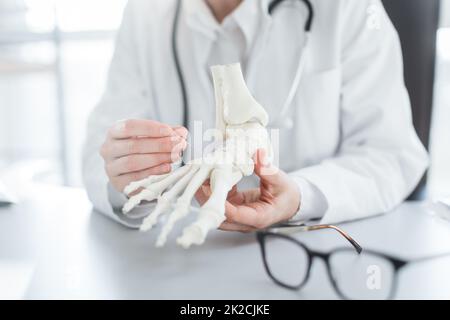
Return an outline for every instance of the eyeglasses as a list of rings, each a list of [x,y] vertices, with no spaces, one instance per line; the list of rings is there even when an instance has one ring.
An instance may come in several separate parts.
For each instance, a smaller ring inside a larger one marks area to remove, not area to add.
[[[270,278],[278,285],[291,290],[299,290],[303,288],[309,279],[312,262],[315,257],[323,260],[326,266],[329,279],[336,293],[343,299],[370,300],[388,300],[394,297],[397,286],[397,273],[410,262],[419,262],[450,255],[449,253],[409,261],[400,259],[381,253],[369,250],[362,250],[361,246],[343,230],[333,225],[318,225],[314,226],[296,225],[291,223],[277,226],[266,230],[257,232],[257,238],[259,242],[265,269]],[[324,229],[333,229],[343,236],[353,247],[335,249],[329,252],[320,252],[312,250],[296,239],[287,234],[300,231],[306,232]]]

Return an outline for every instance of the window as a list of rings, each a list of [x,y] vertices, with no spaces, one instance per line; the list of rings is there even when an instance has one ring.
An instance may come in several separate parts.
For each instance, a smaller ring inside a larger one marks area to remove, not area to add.
[[[47,182],[62,183],[70,185],[81,185],[81,152],[87,116],[98,100],[103,90],[108,65],[113,49],[113,36],[120,23],[125,0],[0,0],[0,168],[10,168],[31,170],[33,177]]]
[[[0,0],[0,169],[8,167],[32,169],[34,176],[43,181],[81,186],[81,152],[87,116],[98,100],[103,90],[108,66],[113,49],[113,36],[120,23],[122,11],[126,0]],[[429,189],[432,196],[450,196],[450,101],[450,0],[442,0],[442,26],[438,32],[436,83],[431,148],[432,165],[430,171]]]
[[[431,196],[437,198],[450,197],[450,105],[450,0],[443,0],[441,3],[441,27],[438,31],[437,38],[437,51],[436,74],[433,121],[431,136],[431,163],[429,187]]]

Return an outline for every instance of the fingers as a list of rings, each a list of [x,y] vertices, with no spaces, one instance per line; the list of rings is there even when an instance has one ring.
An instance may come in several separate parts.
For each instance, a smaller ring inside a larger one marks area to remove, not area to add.
[[[230,191],[229,190],[227,198],[229,198],[235,196],[238,192],[237,185],[234,185]]]
[[[246,203],[256,202],[259,198],[260,193],[259,189],[252,189],[242,192],[238,192],[236,184],[229,192],[227,197],[227,201],[234,205],[242,205]],[[195,196],[200,205],[203,205],[209,198],[211,194],[211,189],[208,181],[203,184],[197,191]]]
[[[168,125],[155,121],[151,120],[137,119],[130,119],[117,122],[109,131],[109,136],[114,139],[124,139],[134,137],[165,137],[170,136],[175,134],[174,130]]]
[[[182,151],[187,148],[187,140],[188,130],[181,126],[172,127],[166,124],[151,120],[133,119],[121,121],[117,123],[108,131],[108,135],[100,150],[100,154],[105,161],[105,169],[108,176],[115,188],[121,190],[132,181],[140,180],[149,176],[162,174],[170,172],[171,168],[170,163],[180,160]]]
[[[117,176],[111,178],[111,183],[118,191],[123,192],[126,186],[130,184],[131,182],[140,180],[152,175],[160,175],[168,173],[172,170],[170,164],[162,164],[148,169]]]
[[[208,200],[211,193],[209,189],[209,186],[203,185],[196,191],[195,197],[197,201],[200,205],[201,206]]]
[[[188,134],[188,130],[185,127],[181,126],[177,126],[172,128],[179,136],[185,138],[183,139],[187,139]]]
[[[112,159],[134,154],[170,153],[181,152],[187,147],[187,142],[183,137],[177,136],[158,138],[134,138],[117,140],[113,140],[102,149],[102,157]]]
[[[227,221],[234,223],[251,227],[258,229],[262,229],[271,225],[273,216],[272,211],[269,207],[262,203],[252,203],[244,205],[239,205],[235,206],[228,201],[225,206],[225,214],[227,218]]]
[[[224,222],[223,222],[219,228],[220,230],[227,231],[241,232],[246,233],[254,232],[258,229],[253,228],[249,226],[239,225],[240,224],[231,223],[226,221]]]
[[[154,154],[139,154],[126,156],[115,160],[106,164],[105,168],[109,176],[117,176],[130,173],[145,170],[157,166],[165,164],[169,164],[180,159],[180,155],[174,155],[170,153],[156,153]]]
[[[242,205],[246,204],[253,203],[259,200],[260,196],[260,190],[259,188],[255,188],[240,192],[236,191],[234,192],[230,192],[227,199],[231,204],[236,205]]]
[[[267,183],[275,185],[278,185],[283,182],[284,175],[283,171],[279,169],[269,162],[266,153],[265,149],[258,149],[254,156],[255,167],[254,171],[257,176],[261,179],[261,183]]]

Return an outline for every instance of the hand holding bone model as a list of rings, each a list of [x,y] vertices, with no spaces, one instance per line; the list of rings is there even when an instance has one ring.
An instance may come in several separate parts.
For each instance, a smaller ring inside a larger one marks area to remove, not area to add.
[[[179,159],[181,151],[187,147],[186,138],[188,133],[186,128],[182,127],[171,127],[165,124],[150,120],[136,119],[130,119],[118,122],[108,130],[107,136],[101,148],[100,153],[104,160],[106,173],[112,186],[120,192],[131,182],[145,178],[151,175],[157,175],[169,173],[171,169],[171,163]]]
[[[185,228],[181,236],[177,239],[177,243],[186,248],[194,244],[200,245],[204,242],[209,230],[216,229],[226,220],[225,213],[225,205],[229,191],[245,176],[253,175],[254,169],[254,153],[261,148],[271,154],[271,150],[267,130],[268,116],[264,109],[251,95],[245,83],[239,63],[230,65],[212,67],[216,104],[216,128],[221,133],[221,137],[216,137],[216,146],[214,151],[200,159],[196,159],[168,174],[151,176],[143,180],[130,183],[123,191],[128,195],[133,194],[142,188],[142,191],[132,196],[122,209],[125,214],[143,201],[151,201],[157,199],[157,204],[153,211],[143,222],[141,226],[142,231],[150,230],[163,214],[170,213],[166,222],[162,229],[157,241],[157,246],[163,246],[175,223],[189,214],[192,209],[191,202],[198,189],[209,179],[210,183],[210,196],[199,210],[197,220]]]
[[[254,173],[260,178],[260,186],[257,188],[240,191],[235,187],[229,192],[225,206],[225,211],[226,219],[218,229],[229,231],[248,232],[253,232],[270,226],[277,223],[291,219],[297,213],[300,206],[300,191],[296,183],[283,171],[273,167],[273,164],[266,160],[265,149],[259,149],[254,157],[255,166]],[[201,205],[207,201],[211,192],[210,186],[206,184],[196,192],[196,198]]]

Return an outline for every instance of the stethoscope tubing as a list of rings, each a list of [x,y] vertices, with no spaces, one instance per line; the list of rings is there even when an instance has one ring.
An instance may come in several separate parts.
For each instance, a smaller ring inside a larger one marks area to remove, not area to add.
[[[172,29],[172,37],[171,41],[173,58],[176,69],[177,75],[179,80],[180,90],[182,94],[183,112],[183,126],[188,129],[189,119],[189,100],[187,95],[187,91],[184,79],[184,77],[178,53],[177,41],[178,33],[178,26],[180,18],[181,6],[181,0],[177,0],[175,12]]]
[[[290,107],[298,90],[303,72],[305,64],[308,48],[310,33],[307,31],[304,45],[298,64],[295,76],[287,97],[279,113],[278,117],[279,121],[283,121],[287,115]],[[282,125],[280,126],[289,128],[293,125],[292,121],[290,122],[286,122],[285,121],[286,125]]]

